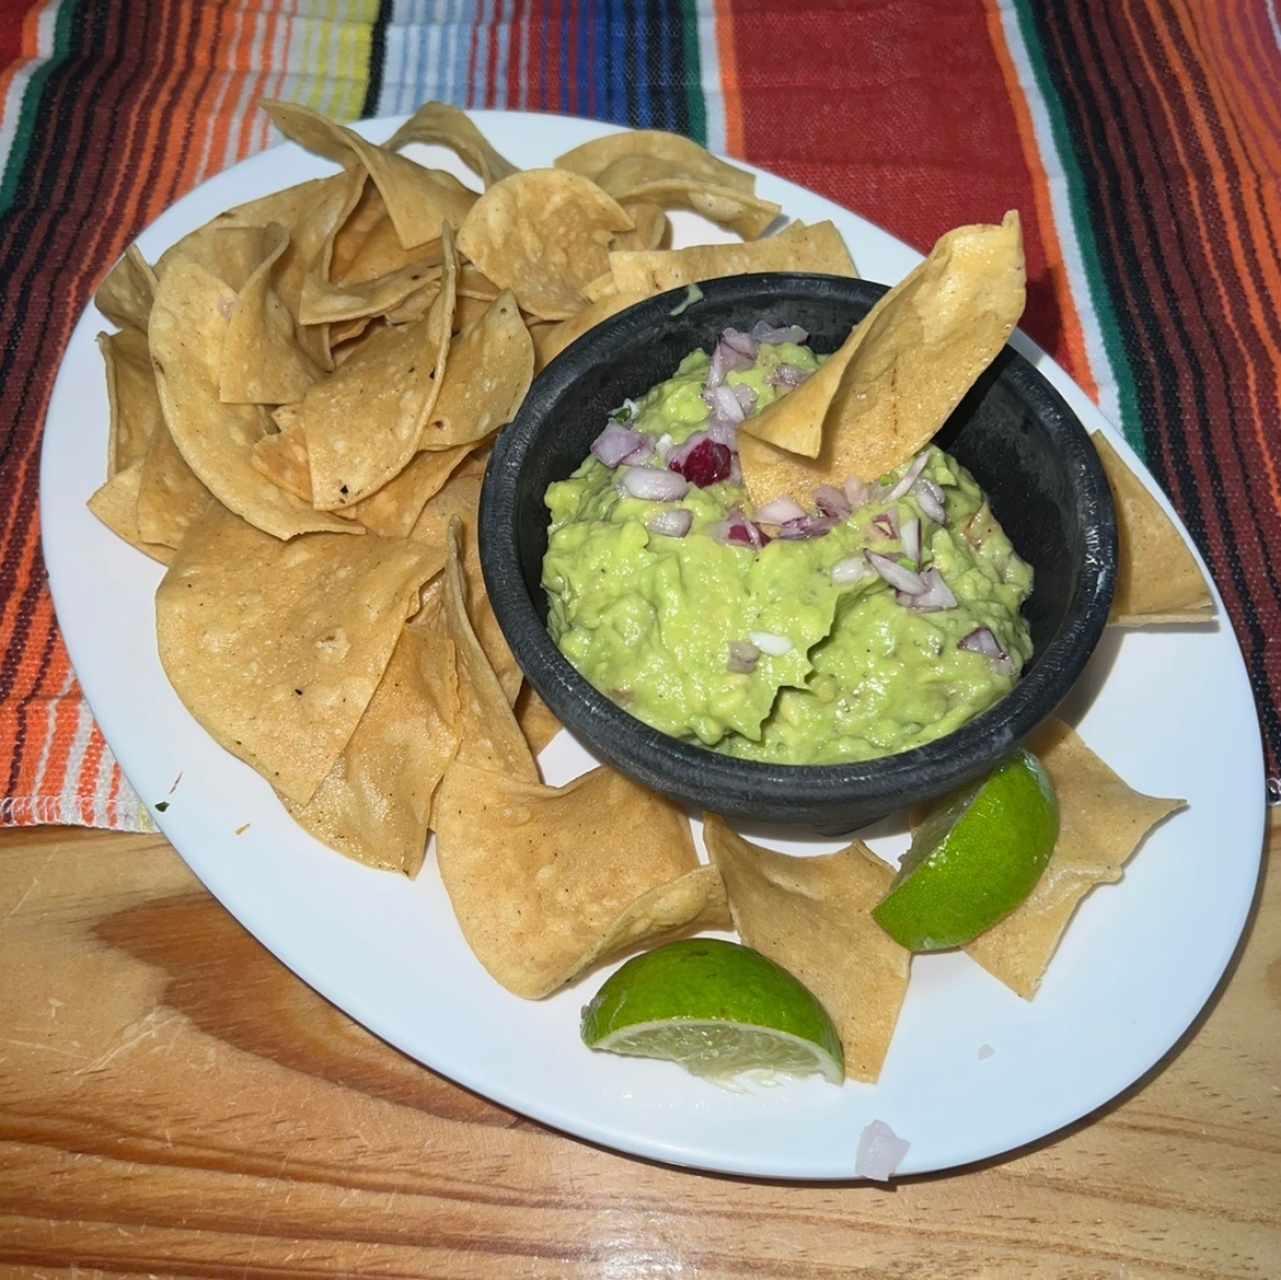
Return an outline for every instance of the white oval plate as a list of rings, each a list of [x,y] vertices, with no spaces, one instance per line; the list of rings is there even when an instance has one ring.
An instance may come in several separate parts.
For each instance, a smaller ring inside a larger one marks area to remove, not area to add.
[[[543,1002],[524,1002],[497,986],[467,951],[431,858],[416,882],[365,869],[326,850],[292,822],[265,781],[214,743],[184,709],[162,673],[154,645],[153,596],[163,570],[111,535],[84,506],[104,476],[107,400],[94,334],[106,324],[91,305],[79,322],[64,358],[48,415],[41,472],[44,550],[60,624],[92,710],[132,783],[147,802],[170,801],[156,822],[201,880],[245,926],[303,979],[372,1031],[438,1072],[510,1108],[594,1142],[665,1162],[748,1175],[814,1179],[852,1179],[860,1133],[878,1118],[911,1143],[900,1174],[938,1170],[996,1155],[1041,1138],[1105,1103],[1153,1066],[1191,1024],[1227,967],[1247,916],[1259,868],[1264,816],[1261,741],[1243,662],[1230,627],[1108,634],[1068,709],[1087,742],[1132,785],[1146,792],[1187,797],[1191,807],[1156,831],[1118,886],[1099,890],[1084,903],[1034,1003],[1022,1002],[960,953],[919,958],[881,1083],[836,1088],[813,1079],[746,1095],[722,1091],[667,1064],[592,1054],[578,1041],[578,1011],[602,981],[599,973]],[[178,202],[140,236],[140,247],[151,261],[176,239],[230,206],[333,169],[288,144],[226,170]],[[836,222],[865,277],[895,282],[920,258],[886,232],[812,193],[761,171],[758,189],[792,217]],[[476,121],[502,152],[527,168],[613,128],[582,120],[517,113],[476,112]],[[1091,429],[1101,426],[1141,476],[1147,474],[1095,407],[1058,366],[1020,334],[1015,344],[1041,368]],[[590,765],[588,755],[564,733],[542,757],[549,782],[561,783]],[[729,238],[690,214],[677,217],[677,243]],[[837,847],[831,842],[770,841],[777,847],[813,853]],[[905,840],[890,833],[872,843],[895,857]],[[432,149],[431,161],[469,178],[451,155]],[[362,124],[372,138],[385,138],[398,121]]]

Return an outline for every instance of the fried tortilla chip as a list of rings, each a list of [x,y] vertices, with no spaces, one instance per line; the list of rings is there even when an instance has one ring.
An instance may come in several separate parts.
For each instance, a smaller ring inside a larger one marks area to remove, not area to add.
[[[400,126],[385,145],[390,151],[398,151],[413,143],[443,146],[451,150],[480,177],[487,188],[519,171],[493,147],[466,114],[454,106],[438,101],[429,101],[419,108],[405,123]]]
[[[343,514],[359,522],[369,530],[390,537],[406,537],[411,535],[431,500],[445,486],[479,445],[473,443],[458,446],[453,449],[418,453],[398,475],[364,500],[344,510]],[[443,543],[443,524],[427,539]]]
[[[188,529],[203,517],[215,499],[189,466],[178,449],[163,419],[152,435],[142,462],[136,509],[138,530],[144,541],[179,549],[185,539]]]
[[[634,230],[620,233],[613,238],[610,245],[611,253],[615,251],[657,251],[669,237],[670,224],[665,212],[658,204],[645,200],[626,200],[619,203],[634,223]]]
[[[323,843],[358,862],[415,877],[424,860],[433,798],[457,747],[457,684],[453,645],[439,616],[429,630],[403,630],[376,691],[345,748],[308,803],[301,805],[282,797],[292,816]]]
[[[420,251],[421,257],[383,275],[356,282],[329,283],[320,281],[315,274],[308,274],[300,304],[303,322],[307,324],[337,323],[385,314],[403,303],[410,295],[439,280],[442,273],[439,242],[433,242]],[[331,341],[341,340],[341,335],[336,338],[331,332]]]
[[[498,182],[477,201],[458,233],[459,248],[495,285],[512,290],[525,312],[547,319],[561,319],[578,312],[585,304],[581,288],[608,268],[608,245],[614,233],[633,230],[632,221],[621,207],[589,179],[560,169],[522,171]]]
[[[464,757],[465,743],[441,784],[434,817],[440,872],[464,937],[479,961],[498,982],[519,996],[536,999],[551,993],[610,952],[639,943],[652,934],[665,934],[705,912],[715,882],[698,865],[686,815],[676,806],[609,769],[599,768],[556,790],[478,767]]]
[[[461,225],[476,197],[449,174],[425,168],[384,147],[368,142],[359,134],[299,104],[263,100],[262,105],[282,133],[307,149],[343,165],[360,164],[367,172],[381,194],[402,246],[411,249],[440,237],[442,224]]]
[[[1000,351],[1024,308],[1025,272],[1019,214],[1011,210],[1000,226],[963,226],[944,235],[923,263],[882,297],[814,377],[743,424],[739,456],[748,490],[758,506],[785,494],[807,504],[820,484],[842,484],[850,476],[869,482],[903,464],[934,436],[969,388]]]
[[[226,329],[219,368],[219,395],[224,403],[278,404],[299,400],[320,376],[320,367],[301,345],[293,315],[278,295],[272,283],[274,268],[289,246],[289,233],[282,224],[272,223],[249,232],[258,240],[257,263],[239,293]]]
[[[175,256],[160,279],[150,319],[150,347],[164,419],[181,454],[196,475],[224,506],[279,539],[310,531],[360,532],[351,523],[317,510],[269,481],[252,464],[254,444],[269,432],[269,420],[262,406],[223,404],[219,397],[219,369],[222,346],[236,301],[235,291],[197,262]]]
[[[739,274],[783,271],[824,273],[854,278],[858,274],[838,230],[829,220],[811,226],[793,225],[772,236],[742,244],[699,245],[677,250],[645,252],[611,252],[609,261],[615,288],[620,292],[658,293],[710,279]]]
[[[144,456],[151,436],[163,421],[146,334],[139,329],[125,328],[114,334],[98,334],[97,343],[105,364],[110,413],[107,475],[111,476],[138,461]]]
[[[168,564],[174,553],[168,546],[147,542],[141,537],[137,523],[136,512],[138,491],[142,465],[140,459],[113,474],[88,500],[88,508],[103,524],[119,537],[153,559]]]
[[[755,191],[755,177],[752,173],[725,162],[685,136],[658,130],[624,130],[580,145],[555,159],[555,167],[570,170],[594,180],[621,161],[639,158],[666,172],[675,171],[701,178],[710,183],[750,194]]]
[[[1109,625],[1135,627],[1148,625],[1196,623],[1214,621],[1215,607],[1209,586],[1192,552],[1164,510],[1100,431],[1091,434],[1111,488],[1117,517],[1118,541],[1117,577]]]
[[[542,325],[531,331],[534,343],[538,370],[545,368],[558,354],[598,324],[649,296],[649,293],[613,293],[598,300],[568,319],[549,325]]]
[[[278,432],[265,436],[253,446],[252,465],[275,484],[309,504],[312,500],[310,469],[305,435],[298,423],[296,405],[279,406],[273,417],[281,428]]]
[[[876,1082],[889,1048],[908,983],[911,953],[894,942],[874,921],[869,912],[883,898],[894,878],[893,869],[876,857],[859,841],[832,855],[796,857],[763,849],[744,840],[716,815],[706,815],[704,832],[708,850],[724,881],[734,922],[743,940],[792,973],[815,994],[835,1023],[845,1052],[846,1076],[866,1082]]]
[[[253,767],[281,793],[300,804],[309,801],[349,741],[388,664],[406,619],[419,608],[421,586],[439,571],[443,558],[439,549],[403,540],[318,534],[282,544],[217,504],[187,535],[155,597],[159,656],[171,683],[190,712],[223,747]]]
[[[1152,798],[1134,791],[1088,748],[1072,728],[1058,720],[1050,720],[1025,743],[1047,769],[1059,800],[1060,835],[1048,866],[1028,900],[964,949],[985,969],[1025,999],[1032,999],[1080,901],[1097,885],[1120,881],[1124,866],[1156,824],[1187,805],[1184,800]]]
[[[297,407],[297,425],[305,434],[314,506],[323,512],[349,507],[370,495],[402,471],[416,451],[446,374],[455,296],[456,265],[450,232],[445,226],[442,290],[426,317],[402,328],[388,327],[378,331],[333,373],[313,386]]]
[[[533,687],[526,681],[518,694],[514,707],[515,714],[532,752],[537,756],[557,735],[563,727],[561,723],[546,705]]]
[[[534,372],[534,347],[513,295],[506,291],[488,305],[482,317],[459,337],[451,347],[449,361],[438,398],[419,440],[420,449],[439,450],[477,442],[512,420],[528,391]]]
[[[157,282],[156,274],[135,244],[131,244],[102,282],[94,296],[95,305],[102,315],[122,329],[133,329],[145,332]]]

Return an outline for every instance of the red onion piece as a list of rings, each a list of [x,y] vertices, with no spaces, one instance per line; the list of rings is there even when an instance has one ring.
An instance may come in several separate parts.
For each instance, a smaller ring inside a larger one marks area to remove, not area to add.
[[[879,553],[868,551],[864,555],[881,578],[899,591],[911,596],[923,594],[928,588],[921,575],[907,569],[888,557]]]
[[[851,506],[843,492],[832,485],[821,485],[814,492],[815,503],[822,514],[843,519],[847,518],[851,513]]]
[[[929,518],[940,524],[946,523],[946,514],[944,494],[940,486],[927,477],[922,476],[918,479],[915,489],[915,497],[923,513]]]
[[[743,477],[738,453],[735,449],[732,456],[730,476],[728,478],[728,483],[737,486],[741,486],[743,482]]]
[[[789,638],[775,633],[759,631],[752,631],[747,634],[751,642],[757,649],[766,654],[777,657],[783,656],[792,651],[794,646]]]
[[[893,510],[881,513],[872,519],[871,526],[885,539],[894,539],[898,537],[897,513]]]
[[[732,326],[722,332],[720,342],[745,357],[750,361],[754,361],[757,354],[757,340],[754,335],[737,330]]]
[[[735,385],[732,389],[743,414],[748,415],[754,410],[758,397],[755,389],[749,385],[741,383]]]
[[[857,510],[874,500],[880,486],[865,483],[851,476],[844,484],[844,493],[852,511]]]
[[[620,473],[621,488],[630,496],[651,501],[670,501],[682,498],[688,490],[688,484],[684,476],[673,471],[639,466],[625,466]]]
[[[641,433],[611,420],[591,445],[591,453],[606,466],[613,469],[646,443],[648,438]]]
[[[913,562],[919,563],[921,559],[921,528],[919,520],[914,517],[903,522],[900,533],[901,542],[904,555]]]
[[[718,443],[705,434],[694,448],[683,451],[678,461],[675,453],[669,457],[668,466],[670,471],[678,473],[691,483],[701,488],[705,488],[728,479],[732,471],[733,453],[728,446]]]
[[[887,501],[895,501],[910,492],[927,463],[929,458],[928,451],[922,451],[913,460],[907,471],[887,495]]]
[[[754,671],[760,656],[760,650],[753,644],[747,641],[730,641],[728,648],[727,670],[734,673],[743,674],[749,674]]]
[[[875,1119],[865,1126],[860,1136],[856,1155],[855,1176],[887,1183],[894,1174],[910,1147],[910,1143],[898,1137],[890,1126],[879,1119]]]
[[[842,560],[833,565],[830,572],[832,582],[836,585],[851,585],[873,575],[873,570],[862,556],[855,556]]]
[[[841,522],[839,518],[823,515],[807,515],[801,518],[787,521],[780,527],[776,536],[782,540],[805,540],[824,536]]]
[[[769,381],[771,385],[792,389],[800,385],[811,376],[811,371],[789,363],[783,362],[776,366],[769,376]]]
[[[754,550],[761,550],[770,540],[755,523],[747,519],[739,508],[735,507],[728,512],[725,520],[707,530],[710,535],[731,545],[748,547]]]
[[[763,523],[782,525],[790,521],[804,519],[807,513],[799,504],[787,497],[782,497],[767,503],[756,512],[756,519]]]
[[[649,531],[656,534],[676,538],[683,538],[689,533],[693,520],[693,514],[689,509],[679,508],[661,511],[646,522],[646,526]]]
[[[755,359],[756,349],[749,336],[730,329],[723,334],[713,350],[705,383],[706,388],[711,389],[721,385],[729,372],[745,370],[752,367]]]
[[[925,589],[920,592],[899,592],[899,602],[909,608],[922,612],[928,612],[956,608],[957,599],[936,568],[930,567],[920,577]]]
[[[710,407],[713,419],[734,424],[742,422],[745,415],[745,410],[734,389],[726,385],[722,384],[704,389],[703,396],[704,400]]]
[[[989,628],[980,626],[957,643],[960,649],[980,654],[991,660],[1000,674],[1014,675],[1014,664]]]
[[[750,336],[758,343],[779,344],[787,342],[798,344],[804,343],[808,337],[807,331],[797,325],[779,326],[772,326],[767,322],[762,320],[755,323]]]

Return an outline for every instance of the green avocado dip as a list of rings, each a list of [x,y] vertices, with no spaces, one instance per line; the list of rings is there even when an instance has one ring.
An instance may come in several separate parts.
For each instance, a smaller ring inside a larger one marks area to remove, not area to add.
[[[1011,691],[1033,649],[1020,609],[1032,589],[1032,569],[1014,552],[972,476],[953,457],[933,446],[878,483],[817,490],[817,516],[787,498],[753,511],[737,467],[736,424],[803,381],[820,365],[800,329],[759,324],[748,334],[728,329],[711,354],[693,351],[670,379],[614,412],[582,466],[544,495],[552,518],[542,580],[549,602],[548,628],[558,647],[586,679],[637,718],[666,733],[743,759],[799,765],[861,761],[910,749],[952,732]]]

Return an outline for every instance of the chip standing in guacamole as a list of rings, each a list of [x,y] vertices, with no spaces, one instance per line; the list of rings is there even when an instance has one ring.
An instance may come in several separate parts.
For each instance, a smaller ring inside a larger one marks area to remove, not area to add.
[[[787,497],[752,508],[737,463],[737,425],[798,386],[821,366],[802,329],[759,322],[750,333],[727,329],[711,354],[694,350],[671,378],[615,411],[581,467],[545,494],[552,521],[543,569],[552,638],[579,673],[628,712],[665,733],[741,758],[783,764],[829,764],[867,760],[920,746],[957,729],[1010,691],[1032,652],[1031,634],[1019,611],[1032,589],[1032,570],[1014,551],[973,478],[955,459],[932,445],[879,482],[824,486],[814,494],[816,514]]]

